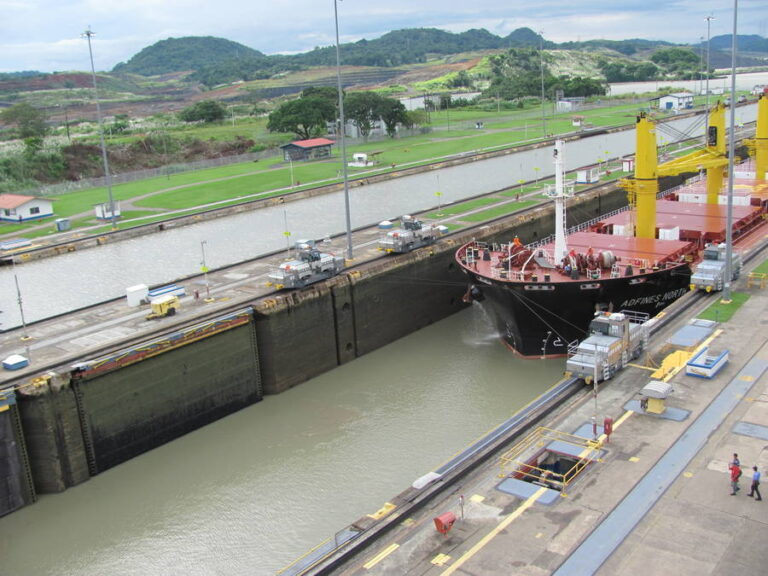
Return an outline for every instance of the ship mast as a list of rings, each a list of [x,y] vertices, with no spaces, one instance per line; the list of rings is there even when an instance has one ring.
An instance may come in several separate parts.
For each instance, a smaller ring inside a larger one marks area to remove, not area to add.
[[[566,223],[566,199],[573,195],[573,188],[566,189],[563,152],[563,140],[556,140],[553,154],[555,166],[555,186],[554,190],[548,188],[546,195],[555,201],[555,244],[553,258],[556,265],[567,255],[568,251],[566,243],[565,227]]]

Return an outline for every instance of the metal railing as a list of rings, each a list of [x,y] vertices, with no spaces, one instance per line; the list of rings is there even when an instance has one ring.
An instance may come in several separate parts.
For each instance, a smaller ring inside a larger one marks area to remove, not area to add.
[[[585,467],[598,458],[600,450],[599,445],[590,439],[543,427],[539,427],[526,436],[512,448],[500,456],[499,461],[501,469],[501,477],[516,477],[528,482],[534,483],[552,488],[565,494],[568,487]],[[578,455],[571,455],[575,462],[570,468],[560,473],[539,466],[536,458],[554,442],[562,442],[581,449]]]

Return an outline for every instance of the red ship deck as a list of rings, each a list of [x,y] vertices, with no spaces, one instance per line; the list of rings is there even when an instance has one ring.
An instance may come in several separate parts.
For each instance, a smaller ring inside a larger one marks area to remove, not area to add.
[[[699,204],[666,200],[658,200],[656,206],[656,228],[661,229],[670,229],[679,228],[681,239],[700,242],[721,242],[725,240],[727,219],[727,209],[726,205]],[[762,217],[762,211],[760,206],[733,206],[733,216],[734,230],[740,230],[748,228],[758,219]],[[627,211],[605,219],[602,223],[601,230],[610,231],[614,225],[629,226],[631,213]]]

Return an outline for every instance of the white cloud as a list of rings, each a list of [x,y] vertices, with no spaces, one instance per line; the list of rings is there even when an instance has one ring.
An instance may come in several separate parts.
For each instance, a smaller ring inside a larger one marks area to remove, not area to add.
[[[230,39],[267,53],[304,51],[333,43],[335,38],[332,0],[122,0],[0,0],[0,71],[35,69],[46,71],[66,69],[88,69],[87,48],[78,42],[80,33],[90,25],[97,34],[94,38],[94,56],[98,70],[110,69],[118,62],[127,60],[143,48],[168,37],[211,35]],[[561,42],[597,38],[619,39],[630,38],[662,39],[676,42],[694,42],[706,33],[705,15],[715,14],[711,35],[728,34],[731,28],[731,4],[716,0],[594,0],[590,3],[559,0],[537,0],[535,10],[526,10],[508,0],[482,0],[458,5],[441,0],[389,0],[385,2],[370,0],[346,0],[338,3],[341,42],[377,37],[391,30],[419,27],[432,27],[458,32],[473,28],[484,28],[503,37],[521,26],[544,31],[545,38]],[[764,0],[741,0],[739,33],[765,35],[768,23]]]

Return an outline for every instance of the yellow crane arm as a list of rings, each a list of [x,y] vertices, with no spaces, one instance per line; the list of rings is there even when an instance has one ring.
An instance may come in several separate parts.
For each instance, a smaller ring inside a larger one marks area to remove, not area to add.
[[[659,165],[657,169],[658,176],[667,176],[676,175],[685,172],[696,172],[707,169],[713,168],[724,167],[728,165],[728,158],[714,153],[709,150],[703,149]]]

